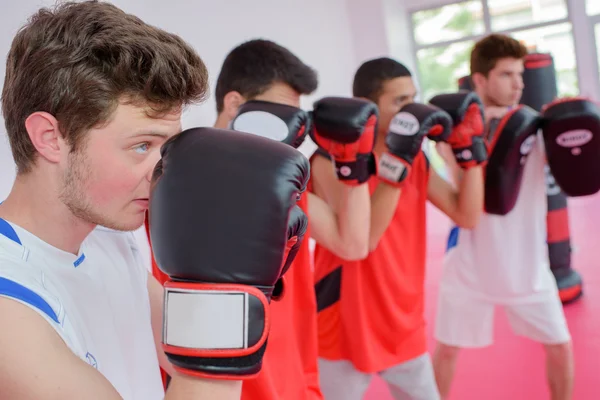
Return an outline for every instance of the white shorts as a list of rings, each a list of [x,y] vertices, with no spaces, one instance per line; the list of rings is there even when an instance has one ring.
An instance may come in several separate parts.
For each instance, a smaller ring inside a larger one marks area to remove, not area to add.
[[[435,337],[437,341],[447,345],[465,348],[473,348],[489,346],[493,343],[493,329],[495,308],[498,304],[464,291],[447,290],[440,286],[435,327]],[[502,304],[514,333],[543,344],[560,344],[569,342],[571,339],[561,303],[558,295],[552,292],[542,298],[535,301],[513,304]]]
[[[378,373],[381,378],[385,380],[395,400],[440,400],[430,356],[426,353],[414,359],[405,362]],[[333,361],[319,358],[319,370],[321,390],[326,400],[362,400],[371,382],[372,374],[365,373],[355,369],[351,362],[343,360]]]

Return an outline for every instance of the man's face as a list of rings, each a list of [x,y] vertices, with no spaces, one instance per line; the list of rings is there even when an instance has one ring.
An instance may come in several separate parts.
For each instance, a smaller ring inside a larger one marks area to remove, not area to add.
[[[381,136],[387,134],[389,125],[393,117],[407,104],[414,102],[416,95],[416,89],[412,77],[399,77],[384,82],[380,96],[377,103],[379,111],[378,131]]]
[[[120,104],[109,122],[101,127],[90,130],[86,135],[85,141],[77,152],[63,154],[63,172],[60,198],[75,216],[89,223],[119,230],[133,230],[139,228],[143,223],[148,205],[151,178],[153,170],[160,157],[160,148],[167,139],[181,131],[181,111],[177,110],[154,119],[147,115],[145,108]]]
[[[522,59],[508,58],[497,60],[496,66],[489,72],[487,78],[482,76],[478,80],[477,90],[480,94],[487,106],[509,107],[517,104],[521,98],[523,89],[523,80],[524,64]]]

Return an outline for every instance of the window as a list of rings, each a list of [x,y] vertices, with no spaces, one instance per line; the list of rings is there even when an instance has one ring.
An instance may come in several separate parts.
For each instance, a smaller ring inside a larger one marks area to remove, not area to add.
[[[591,16],[592,15],[600,14],[600,1],[598,0],[586,0],[586,8],[587,14]]]
[[[523,41],[531,51],[547,52],[553,55],[557,72],[558,89],[561,96],[575,95],[579,93],[575,52],[571,23],[568,19],[567,0],[467,0],[431,9],[417,11],[412,14],[413,29],[419,78],[423,101],[427,101],[437,93],[457,90],[459,78],[469,74],[469,58],[473,44],[483,36],[493,32],[503,32]],[[600,0],[588,0],[588,8],[600,8]]]
[[[459,39],[468,36],[481,34],[485,31],[482,15],[482,4],[480,0],[474,0],[461,3],[444,6],[439,8],[421,11],[414,13],[412,18],[413,22],[415,38],[417,44],[422,45],[430,44],[438,42]]]
[[[558,87],[558,94],[560,97],[575,96],[579,93],[574,43],[570,23],[563,23],[544,27],[515,32],[511,35],[515,38],[524,42],[528,48],[539,52],[552,54],[554,60]]]
[[[470,67],[469,65],[470,53],[474,43],[473,41],[463,41],[446,46],[434,47],[422,49],[417,52],[418,64],[422,95],[421,97],[422,101],[427,101],[440,92],[452,92],[457,90],[458,79],[469,74]]]
[[[522,26],[545,22],[555,20],[567,18],[567,7],[564,0],[488,0],[488,5],[490,14],[491,28],[494,31],[500,31]]]

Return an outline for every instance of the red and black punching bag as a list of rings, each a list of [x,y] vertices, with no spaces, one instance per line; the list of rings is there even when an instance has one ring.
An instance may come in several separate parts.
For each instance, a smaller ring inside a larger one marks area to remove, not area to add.
[[[546,172],[547,200],[548,204],[547,225],[547,239],[549,254],[550,266],[557,282],[561,300],[566,303],[576,300],[582,295],[582,279],[578,272],[571,268],[571,245],[568,216],[567,197],[556,183],[547,165]],[[558,96],[556,75],[553,57],[549,54],[533,53],[527,55],[525,59],[525,68],[523,77],[524,85],[523,95],[520,102],[538,111],[545,105],[555,100]]]

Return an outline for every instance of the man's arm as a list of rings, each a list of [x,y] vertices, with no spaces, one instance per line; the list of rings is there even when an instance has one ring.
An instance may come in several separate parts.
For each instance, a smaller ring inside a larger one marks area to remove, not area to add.
[[[107,379],[95,369],[79,358],[70,350],[58,334],[38,313],[26,306],[12,299],[0,297],[0,312],[3,322],[0,332],[0,398],[5,399],[46,399],[50,400],[77,399],[91,399],[114,400],[122,398]]]
[[[401,189],[383,182],[380,182],[371,197],[371,219],[370,224],[369,247],[370,252],[374,251],[377,247],[378,243],[390,224],[395,213],[401,193]]]
[[[118,400],[123,399],[107,379],[95,369],[75,355],[51,326],[37,313],[25,305],[8,298],[0,297],[0,314],[4,320],[0,332],[0,374],[3,378],[0,387],[0,398],[17,400],[42,398],[49,400],[78,399],[95,400]],[[189,398],[225,400],[238,400],[241,395],[241,381],[224,381],[189,378],[176,374],[166,395],[165,400],[185,399]]]
[[[448,216],[458,225],[464,228],[471,229],[477,225],[483,206],[484,195],[483,174],[482,166],[475,166],[463,171],[462,177],[458,183],[458,191],[455,189],[432,169],[430,173],[430,177],[428,185],[428,200]]]
[[[311,166],[314,194],[309,194],[309,214],[312,236],[319,243],[340,257],[349,260],[364,259],[368,253],[376,248],[381,237],[387,228],[394,214],[401,190],[394,186],[383,183],[379,184],[372,196],[369,196],[368,184],[364,184],[358,187],[351,187],[340,182],[335,173],[329,160],[321,156],[315,156]]]
[[[151,312],[151,322],[154,338],[157,353],[160,367],[167,372],[170,376],[174,375],[175,371],[163,350],[162,343],[163,316],[164,302],[164,290],[162,286],[154,276],[149,273],[147,286],[149,295]]]
[[[365,258],[368,253],[369,221],[371,210],[368,185],[350,186],[340,182],[332,165],[331,161],[321,156],[315,156],[311,166],[314,193],[308,193],[309,220],[311,225],[311,236],[321,245],[325,247],[341,258],[348,260],[357,260]]]

